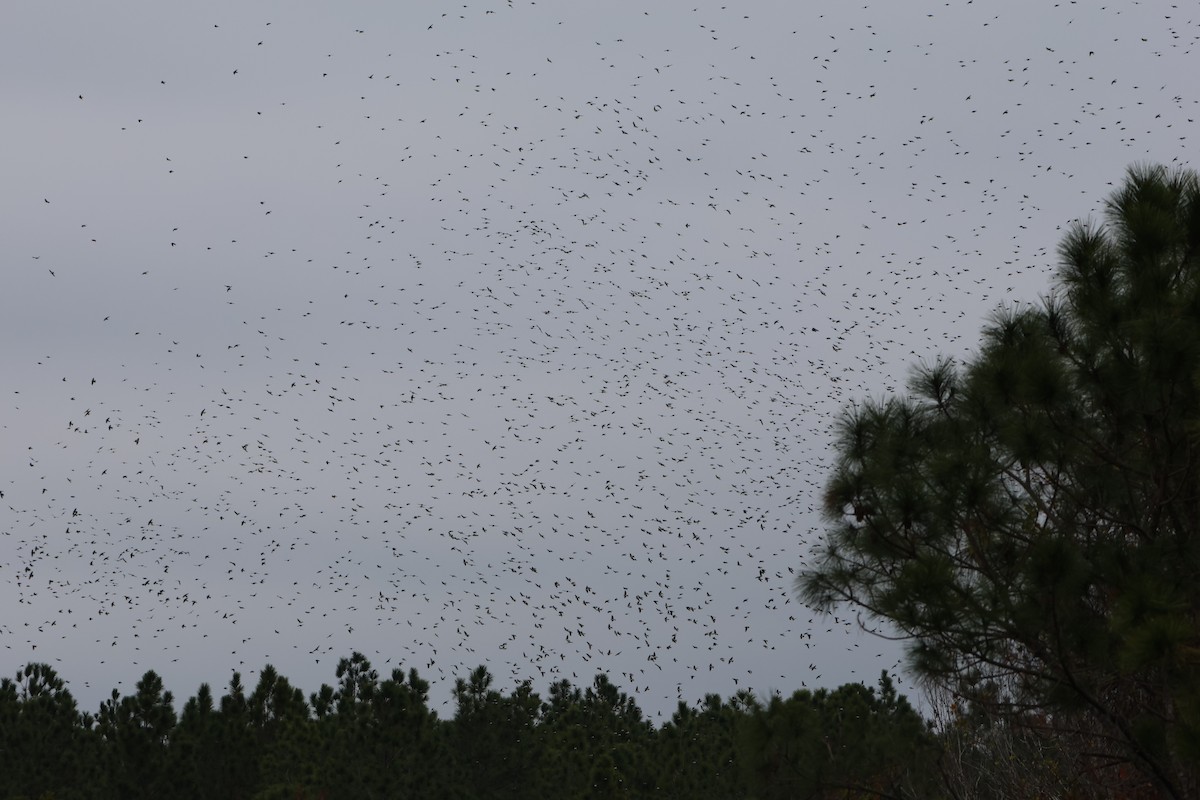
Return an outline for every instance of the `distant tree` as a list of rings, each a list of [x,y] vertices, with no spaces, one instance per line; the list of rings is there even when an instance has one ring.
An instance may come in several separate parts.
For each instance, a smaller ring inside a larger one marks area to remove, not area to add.
[[[318,772],[322,788],[330,797],[364,797],[378,794],[382,777],[375,773],[370,756],[373,733],[371,726],[371,704],[378,688],[378,673],[362,653],[354,652],[350,657],[340,659],[336,670],[337,686],[333,688],[323,686],[321,692],[313,696],[313,705],[318,717]]]
[[[253,748],[257,755],[257,784],[261,787],[280,787],[292,792],[312,785],[316,777],[312,754],[316,741],[310,722],[310,713],[302,691],[293,686],[269,664],[262,669],[257,687],[247,699],[246,713],[254,741]]]
[[[80,796],[80,790],[100,777],[96,741],[90,730],[92,720],[78,712],[75,700],[53,668],[46,664],[35,663],[27,665],[16,673],[15,680],[0,678],[0,797],[19,796],[37,797],[51,795],[62,798]]]
[[[839,430],[839,460],[826,490],[825,507],[832,524],[815,564],[798,583],[807,602],[826,608],[848,601],[910,636],[910,663],[923,678],[954,691],[966,705],[1075,740],[1091,758],[1096,781],[1128,780],[1121,792],[1148,788],[1165,797],[1200,797],[1200,432],[1200,182],[1194,172],[1136,166],[1108,201],[1106,224],[1075,223],[1062,241],[1056,287],[1040,305],[998,311],[986,327],[977,354],[960,368],[948,359],[915,370],[909,398],[864,403],[848,411]]]
[[[541,727],[546,749],[543,765],[545,782],[560,797],[636,796],[654,789],[660,774],[660,764],[654,760],[654,728],[644,717],[634,698],[621,691],[605,674],[599,673],[585,691],[575,688],[565,679],[551,685],[547,701],[543,703]]]
[[[860,684],[846,684],[835,690],[800,691],[785,699],[776,694],[765,704],[752,702],[738,729],[737,759],[744,770],[751,796],[758,798],[936,798],[939,785],[934,768],[936,752],[933,735],[920,715],[896,691],[887,673],[882,675],[877,690]]]
[[[256,792],[260,782],[260,754],[256,746],[258,740],[253,730],[249,703],[240,673],[234,671],[231,676],[226,692],[219,700],[217,725],[213,731],[216,736],[214,750],[216,754],[208,782],[224,796],[234,798],[250,798]]]
[[[725,702],[714,693],[696,709],[684,705],[657,731],[633,699],[601,673],[582,691],[563,679],[552,685],[544,703],[525,680],[508,693],[496,690],[486,666],[455,682],[455,719],[443,722],[428,706],[429,684],[413,670],[396,669],[383,681],[361,653],[339,661],[336,683],[312,695],[315,714],[290,682],[267,664],[249,695],[236,671],[219,702],[203,683],[176,720],[171,697],[156,674],[148,671],[129,697],[116,692],[102,704],[98,719],[77,712],[62,680],[47,665],[31,665],[0,684],[0,800],[168,797],[184,800],[328,800],[405,797],[468,798],[685,798],[693,800],[782,797],[840,798],[910,796],[928,730],[885,678],[878,692],[856,685],[761,704],[746,690]],[[1004,776],[1009,787],[1051,786],[1002,773],[978,744],[990,740],[973,726],[960,729],[959,786],[980,785],[979,775]],[[994,796],[962,794],[963,800]],[[998,755],[1017,752],[998,746]]]
[[[746,795],[736,756],[736,727],[752,704],[752,696],[744,690],[727,703],[715,694],[707,695],[699,709],[694,709],[681,701],[672,716],[656,734],[652,752],[658,773],[654,796],[665,799],[700,800],[707,798],[730,800]]]
[[[106,752],[110,788],[122,798],[159,798],[169,795],[168,745],[176,720],[172,694],[164,690],[162,679],[153,671],[148,671],[136,685],[134,694],[123,697],[114,689],[111,698],[102,704],[97,721],[97,729],[107,745]]]
[[[339,681],[333,698],[337,713],[344,719],[350,718],[366,712],[378,686],[379,673],[372,668],[370,662],[362,653],[354,652],[350,658],[344,658],[339,661],[336,674]]]
[[[542,755],[538,726],[542,703],[527,680],[507,696],[491,688],[494,679],[485,666],[480,666],[466,679],[458,678],[453,692],[457,710],[450,728],[452,755],[464,780],[463,786],[466,796],[479,799],[521,798],[537,793],[535,781],[541,770],[540,760]]]
[[[380,683],[372,698],[371,717],[371,749],[372,769],[384,778],[384,797],[424,797],[445,796],[450,782],[445,767],[449,761],[449,748],[442,725],[428,705],[429,683],[419,677],[416,669],[410,669],[407,675],[400,669],[394,669],[390,678]]]
[[[546,754],[543,766],[543,779],[547,785],[555,787],[557,795],[565,800],[586,797],[589,791],[592,754],[595,744],[586,728],[583,693],[566,679],[561,679],[551,684],[541,711],[541,731],[546,742]]]
[[[584,695],[583,707],[594,754],[612,757],[612,769],[593,771],[601,780],[593,779],[589,788],[594,793],[605,791],[611,796],[633,797],[654,787],[658,777],[656,768],[648,759],[653,730],[633,697],[623,692],[603,673],[598,673]]]
[[[172,796],[182,799],[215,800],[219,797],[217,784],[210,777],[214,769],[220,769],[218,745],[219,733],[219,722],[210,687],[206,684],[201,684],[196,695],[186,701],[170,742],[170,771],[172,778]]]
[[[334,711],[334,699],[335,691],[333,687],[327,684],[322,684],[319,690],[310,695],[310,706],[315,717],[319,720],[323,720]]]

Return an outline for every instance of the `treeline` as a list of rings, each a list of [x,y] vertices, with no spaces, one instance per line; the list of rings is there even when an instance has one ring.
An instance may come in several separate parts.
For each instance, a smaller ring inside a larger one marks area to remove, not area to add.
[[[507,692],[497,690],[485,666],[455,681],[453,719],[441,719],[428,705],[429,684],[413,670],[382,678],[361,653],[340,661],[335,682],[307,696],[269,665],[251,690],[236,672],[220,698],[205,683],[178,711],[158,674],[147,671],[130,696],[114,691],[95,714],[81,712],[63,680],[46,664],[32,664],[0,682],[0,798],[39,800],[81,798],[188,798],[221,800],[281,798],[677,798],[931,797],[943,794],[936,762],[937,744],[929,725],[883,675],[874,689],[858,684],[761,699],[744,690],[725,700],[710,694],[697,708],[681,703],[670,719],[658,727],[602,673],[584,688],[561,679],[541,698],[526,681]]]

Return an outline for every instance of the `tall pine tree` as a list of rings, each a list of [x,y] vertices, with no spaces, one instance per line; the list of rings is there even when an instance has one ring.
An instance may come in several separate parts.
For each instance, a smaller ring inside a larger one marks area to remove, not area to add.
[[[911,636],[911,663],[921,675],[954,691],[979,713],[997,714],[1074,739],[1093,756],[1097,780],[1130,780],[1129,789],[1178,798],[1200,796],[1200,568],[1200,182],[1194,172],[1135,166],[1107,203],[1104,224],[1077,223],[1062,240],[1056,286],[1039,305],[999,310],[985,329],[977,354],[961,367],[945,359],[915,370],[909,397],[861,404],[847,411],[840,430],[840,458],[826,490],[825,508],[832,523],[815,563],[798,582],[806,600],[824,608],[849,601]]]

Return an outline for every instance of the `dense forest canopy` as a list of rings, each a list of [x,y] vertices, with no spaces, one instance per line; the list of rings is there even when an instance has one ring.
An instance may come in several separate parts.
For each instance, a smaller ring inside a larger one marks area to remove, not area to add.
[[[0,683],[0,798],[354,798],[531,798],[651,797],[660,798],[817,797],[858,785],[888,796],[921,796],[934,789],[933,758],[933,733],[884,673],[874,689],[858,684],[760,699],[744,690],[727,699],[712,694],[696,707],[681,703],[671,718],[657,727],[644,716],[636,701],[600,673],[584,688],[559,679],[542,698],[526,681],[507,691],[496,688],[486,666],[456,680],[454,717],[442,720],[428,705],[429,684],[413,669],[381,677],[361,653],[339,661],[335,682],[307,696],[268,664],[253,689],[235,672],[219,699],[206,683],[178,710],[158,674],[148,671],[128,696],[115,691],[96,714],[81,712],[62,678],[47,664],[30,664]]]

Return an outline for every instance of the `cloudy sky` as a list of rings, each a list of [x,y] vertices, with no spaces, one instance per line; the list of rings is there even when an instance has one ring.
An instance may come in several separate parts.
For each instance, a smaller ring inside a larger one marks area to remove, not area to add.
[[[711,2],[217,3],[22,3],[8,9],[0,41],[4,149],[0,150],[4,403],[0,412],[0,672],[37,660],[54,664],[86,709],[155,668],[179,698],[270,663],[308,692],[332,680],[337,660],[359,649],[382,671],[416,666],[445,704],[453,678],[486,663],[504,690],[529,677],[539,692],[562,676],[582,685],[602,670],[654,715],[703,696],[873,680],[902,659],[898,645],[858,634],[853,612],[820,618],[796,602],[792,582],[821,538],[820,489],[832,463],[831,426],[849,402],[898,390],[916,360],[968,355],[985,315],[1000,303],[1034,299],[1049,287],[1063,225],[1093,213],[1131,162],[1195,163],[1197,13],[1163,2]]]

